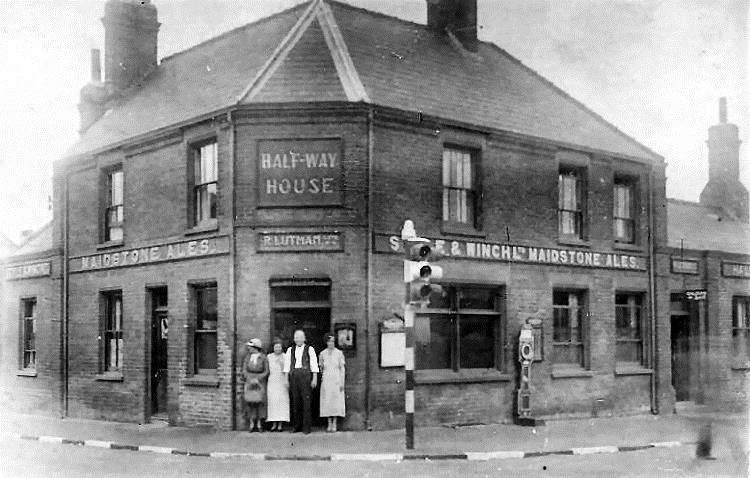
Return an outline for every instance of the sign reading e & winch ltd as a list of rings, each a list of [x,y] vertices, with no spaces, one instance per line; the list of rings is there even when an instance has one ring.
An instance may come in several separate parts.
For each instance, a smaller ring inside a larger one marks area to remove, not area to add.
[[[646,258],[642,256],[637,256],[626,254],[585,251],[569,249],[522,246],[504,244],[458,240],[449,240],[435,239],[435,247],[447,257],[463,259],[542,264],[632,270],[642,271],[646,269]],[[402,241],[398,235],[375,234],[375,251],[387,253],[403,253]]]
[[[42,262],[9,266],[5,268],[5,276],[6,280],[16,280],[40,277],[49,276],[51,272],[51,262],[47,261],[48,262]]]
[[[78,272],[126,267],[130,266],[143,265],[168,261],[190,259],[222,254],[227,254],[229,250],[228,238],[223,236],[198,240],[182,241],[114,252],[109,252],[86,256],[71,258],[69,264],[69,272]]]
[[[280,139],[276,140],[263,140],[258,143],[257,180],[258,206],[265,207],[333,206],[341,204],[343,188],[342,158],[343,152],[341,139]]]

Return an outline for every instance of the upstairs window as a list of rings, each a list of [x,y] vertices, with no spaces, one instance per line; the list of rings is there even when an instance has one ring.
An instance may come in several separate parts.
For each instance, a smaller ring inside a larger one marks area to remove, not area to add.
[[[734,297],[733,323],[732,327],[733,345],[733,354],[736,359],[741,360],[745,360],[750,359],[750,297]]]
[[[35,298],[30,298],[21,300],[22,317],[21,322],[22,352],[21,365],[23,369],[36,369],[35,327],[35,314],[37,302]]]
[[[193,224],[198,225],[217,219],[217,181],[218,177],[217,142],[212,142],[193,149]]]
[[[109,171],[106,176],[106,203],[104,223],[104,242],[123,240],[123,222],[124,218],[123,211],[123,172],[121,168],[117,168]]]
[[[586,344],[584,335],[586,331],[585,316],[585,296],[583,291],[554,290],[553,295],[553,364],[586,368],[585,349]]]
[[[217,285],[213,283],[193,287],[193,293],[195,320],[193,357],[194,357],[193,372],[197,374],[208,373],[215,373],[217,366],[217,327],[218,323],[217,302]]]
[[[584,237],[583,230],[584,226],[583,217],[583,205],[585,202],[585,194],[581,171],[575,169],[561,168],[559,172],[559,201],[558,205],[559,231],[560,236],[564,238],[583,239]]]
[[[456,225],[464,225],[472,228],[476,228],[477,210],[477,196],[474,182],[476,165],[471,152],[446,147],[443,152],[443,221]]]
[[[103,331],[102,335],[103,345],[102,370],[106,372],[117,371],[121,371],[123,363],[123,322],[122,291],[109,291],[102,294],[102,308],[103,313],[101,326]]]
[[[639,365],[643,365],[642,314],[642,294],[623,294],[615,294],[616,347],[616,361],[621,362]]]
[[[614,202],[613,221],[614,237],[617,242],[628,243],[635,243],[635,227],[634,198],[635,188],[633,183],[627,180],[617,179],[614,184]]]

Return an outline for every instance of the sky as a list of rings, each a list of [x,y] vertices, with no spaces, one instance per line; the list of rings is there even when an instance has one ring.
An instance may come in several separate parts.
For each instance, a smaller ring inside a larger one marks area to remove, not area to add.
[[[696,201],[707,179],[707,127],[718,122],[718,97],[728,97],[729,121],[740,126],[740,139],[746,141],[748,128],[748,1],[737,0],[479,0],[479,38],[497,44],[638,141],[665,157],[667,164],[667,196]],[[77,138],[79,90],[89,79],[89,49],[104,47],[102,18],[105,0],[0,0],[0,125],[0,173],[5,180],[0,195],[0,231],[18,242],[22,231],[38,228],[51,218],[50,204],[52,165]],[[160,17],[159,58],[170,55],[228,30],[298,4],[302,0],[153,0]],[[350,4],[421,23],[426,21],[426,0],[344,0]],[[750,174],[746,142],[741,148],[741,181],[750,189]]]

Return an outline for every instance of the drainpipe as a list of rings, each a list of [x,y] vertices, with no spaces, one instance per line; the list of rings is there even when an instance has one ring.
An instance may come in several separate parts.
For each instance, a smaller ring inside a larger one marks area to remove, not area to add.
[[[649,265],[649,273],[648,277],[649,283],[650,344],[649,351],[650,366],[652,370],[650,382],[650,406],[652,414],[659,414],[657,399],[657,354],[656,349],[657,317],[655,275],[654,217],[653,178],[653,164],[649,172],[649,177],[648,184],[649,188],[648,199],[648,243]]]
[[[370,397],[371,385],[370,320],[372,313],[372,300],[371,296],[373,276],[372,271],[373,267],[372,262],[373,253],[374,249],[373,244],[373,223],[372,212],[373,168],[374,134],[374,128],[373,124],[374,120],[373,108],[370,106],[368,111],[368,196],[366,210],[368,220],[367,235],[367,259],[366,263],[367,273],[366,311],[365,326],[365,429],[371,430],[370,411],[371,402]]]
[[[64,173],[63,230],[62,278],[61,301],[62,316],[60,327],[60,354],[61,364],[60,368],[61,394],[61,414],[63,419],[68,416],[68,389],[69,373],[68,348],[69,334],[68,330],[69,316],[69,269],[68,265],[69,247],[69,180],[68,171],[65,169]]]
[[[230,189],[229,196],[231,200],[230,212],[229,257],[229,274],[230,314],[232,318],[232,345],[231,368],[231,426],[232,430],[237,430],[237,401],[236,397],[237,387],[237,337],[236,294],[236,270],[235,266],[236,256],[235,225],[235,192],[234,181],[235,176],[234,172],[235,152],[235,127],[232,117],[232,111],[227,111],[227,120],[229,123],[229,154],[227,155],[229,159],[228,169],[230,178],[228,182]]]

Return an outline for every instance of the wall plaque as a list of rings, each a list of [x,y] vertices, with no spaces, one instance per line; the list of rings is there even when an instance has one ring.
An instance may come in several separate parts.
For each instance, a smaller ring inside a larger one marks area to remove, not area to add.
[[[228,253],[229,249],[227,236],[219,236],[205,239],[176,242],[114,252],[110,252],[72,258],[68,261],[70,273],[86,271],[118,268],[163,262],[204,257]]]
[[[333,232],[273,232],[265,233],[261,232],[256,235],[257,240],[257,244],[256,248],[257,252],[316,252],[320,251],[337,252],[343,251],[343,242],[342,233],[335,231]]]
[[[257,184],[258,206],[263,207],[335,206],[342,204],[343,192],[343,149],[341,139],[284,139],[259,141],[257,159]]]
[[[556,265],[631,270],[642,271],[646,270],[646,257],[627,254],[586,251],[570,249],[524,246],[461,240],[455,240],[435,239],[435,247],[447,257],[459,259]],[[397,235],[375,234],[375,251],[383,253],[403,254],[402,240]]]
[[[38,277],[49,276],[51,272],[51,262],[47,261],[46,262],[42,262],[9,266],[5,268],[5,276],[6,280],[18,280]]]
[[[722,262],[722,275],[726,277],[746,278],[750,278],[750,264],[746,263]]]
[[[671,269],[672,273],[687,274],[699,274],[699,261],[695,260],[685,259],[672,257],[671,260]]]

